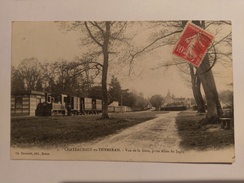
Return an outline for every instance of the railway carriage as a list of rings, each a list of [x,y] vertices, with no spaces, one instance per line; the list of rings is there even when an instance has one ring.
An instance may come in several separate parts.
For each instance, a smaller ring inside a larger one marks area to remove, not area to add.
[[[76,115],[80,114],[80,98],[75,96],[67,96],[65,99],[66,106],[67,108],[67,113],[68,111],[67,115]]]
[[[53,94],[47,94],[46,92],[45,97],[45,102],[39,103],[36,110],[36,116],[42,116],[63,115],[78,115],[93,114],[97,114],[101,112],[102,110],[102,100],[93,98],[82,97],[70,96],[62,94],[57,95]]]
[[[80,100],[80,111],[81,109],[80,113],[83,114],[97,114],[101,112],[102,110],[102,100],[98,99],[92,98],[81,97]]]

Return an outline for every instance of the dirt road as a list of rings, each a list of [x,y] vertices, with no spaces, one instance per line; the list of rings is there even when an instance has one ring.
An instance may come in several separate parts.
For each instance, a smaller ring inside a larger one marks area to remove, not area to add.
[[[93,141],[81,143],[71,144],[65,147],[41,148],[34,147],[26,149],[24,148],[15,148],[11,147],[11,159],[28,159],[73,160],[87,160],[134,161],[168,162],[221,162],[225,163],[234,161],[234,148],[222,149],[219,150],[211,149],[207,151],[185,150],[178,146],[181,140],[179,136],[175,120],[178,112],[170,112],[168,113],[160,114],[157,118],[144,122],[121,131],[116,134],[113,134],[103,138],[97,139]]]
[[[76,144],[68,146],[71,148],[76,147],[74,148],[85,147],[99,147],[108,148],[125,147],[129,148],[131,147],[135,147],[143,149],[151,148],[155,149],[159,149],[159,150],[167,148],[178,148],[179,143],[180,139],[177,133],[177,130],[175,122],[175,118],[179,112],[168,112],[170,113],[161,114],[156,118],[140,124],[126,129],[116,134],[111,135],[104,138],[95,140],[95,141]]]

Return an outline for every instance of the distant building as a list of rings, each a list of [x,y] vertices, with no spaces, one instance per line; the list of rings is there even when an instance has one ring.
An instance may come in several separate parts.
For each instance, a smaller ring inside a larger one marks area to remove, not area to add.
[[[119,106],[119,102],[117,101],[113,101],[110,105],[109,103],[108,110],[110,112],[127,112],[132,111],[131,107],[125,106]]]
[[[119,102],[118,101],[114,101],[110,104],[108,105],[114,107],[119,106]]]
[[[168,92],[165,98],[164,99],[164,104],[163,102],[162,107],[173,105],[175,106],[179,105],[183,105],[187,107],[190,107],[191,105],[191,99],[189,98],[185,98],[183,97],[177,98],[172,94],[168,91]]]
[[[165,98],[164,99],[164,104],[162,105],[166,105],[174,102],[174,97],[168,90],[168,92]]]

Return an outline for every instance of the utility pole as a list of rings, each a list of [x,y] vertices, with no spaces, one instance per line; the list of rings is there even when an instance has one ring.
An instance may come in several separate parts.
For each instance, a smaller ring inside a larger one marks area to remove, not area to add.
[[[122,92],[121,95],[121,106],[123,106],[122,99]]]
[[[121,102],[120,106],[121,108],[121,112],[123,112],[123,110],[122,105],[123,107],[122,98],[122,92],[121,95]]]

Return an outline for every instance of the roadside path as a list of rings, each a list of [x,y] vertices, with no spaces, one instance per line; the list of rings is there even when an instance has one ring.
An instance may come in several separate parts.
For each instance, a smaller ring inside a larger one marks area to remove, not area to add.
[[[73,160],[93,160],[138,161],[167,162],[215,162],[229,163],[234,161],[234,147],[219,150],[211,149],[207,151],[200,151],[192,150],[186,151],[179,146],[181,139],[178,134],[175,118],[179,112],[168,112],[170,113],[161,114],[156,118],[131,127],[121,131],[116,134],[112,134],[106,137],[98,139],[88,142],[72,144],[61,148],[57,147],[49,148],[35,148],[35,147],[27,149],[23,148],[11,148],[11,159],[26,159]],[[119,152],[117,153],[111,152],[115,150]],[[138,153],[129,153],[131,152],[140,152]],[[82,150],[75,150],[76,148]]]
[[[75,144],[68,146],[71,148],[87,147],[91,148],[93,147],[100,148],[98,147],[105,148],[115,148],[119,147],[119,148],[123,147],[130,148],[150,149],[156,149],[160,150],[165,148],[178,149],[180,140],[180,137],[178,136],[177,129],[175,121],[176,115],[177,117],[178,112],[168,112],[170,113],[161,114],[156,118],[134,126],[126,129],[116,134],[110,135],[101,139],[98,139],[94,141]]]

